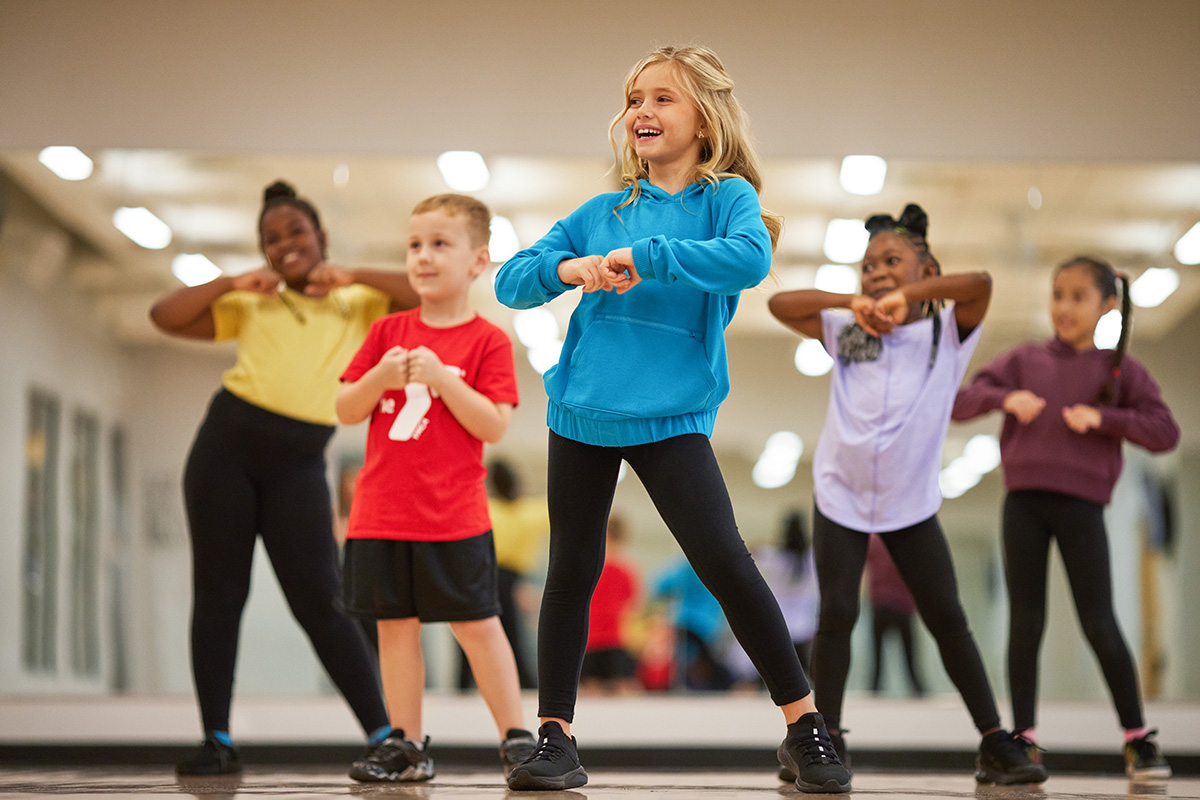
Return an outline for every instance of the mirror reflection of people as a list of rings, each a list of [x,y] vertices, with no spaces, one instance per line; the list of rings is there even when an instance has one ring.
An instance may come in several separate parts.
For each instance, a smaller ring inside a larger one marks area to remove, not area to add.
[[[535,611],[539,595],[530,578],[544,553],[544,542],[549,533],[549,520],[545,497],[529,495],[523,491],[519,474],[511,463],[503,459],[493,459],[488,466],[489,508],[496,554],[501,624],[512,647],[517,666],[521,689],[533,689],[537,687],[536,665],[530,662],[526,641],[527,617]],[[460,648],[458,689],[469,689],[473,681],[468,660]]]
[[[1121,445],[1126,439],[1155,453],[1175,448],[1181,432],[1145,366],[1126,354],[1132,317],[1128,280],[1103,259],[1080,255],[1064,262],[1055,269],[1050,309],[1055,336],[1047,342],[1023,344],[987,364],[957,396],[953,418],[964,421],[997,409],[1005,412],[1000,445],[1007,494],[1003,506],[1002,536],[1010,612],[1008,671],[1015,729],[1028,750],[1037,755],[1036,712],[1038,655],[1045,626],[1047,568],[1051,540],[1061,555],[1082,629],[1099,663],[1124,732],[1125,771],[1134,779],[1170,777],[1171,770],[1143,716],[1136,666],[1118,623],[1113,604],[1109,544],[1103,513],[1122,468]],[[1115,350],[1098,350],[1094,340],[1099,319],[1117,306],[1120,281],[1121,330]]]
[[[921,207],[909,203],[899,218],[876,214],[866,221],[869,239],[862,264],[861,295],[804,290],[778,293],[769,300],[770,310],[780,321],[803,335],[821,341],[835,362],[826,421],[814,458],[814,547],[822,603],[813,655],[813,674],[818,706],[841,753],[847,751],[841,714],[850,662],[850,636],[859,612],[859,593],[870,533],[878,532],[915,599],[923,621],[937,641],[945,669],[961,695],[981,736],[975,776],[979,783],[1038,783],[1047,777],[1003,727],[984,667],[961,604],[949,547],[936,515],[942,500],[938,484],[942,450],[955,393],[976,345],[991,296],[991,278],[985,271],[943,275],[926,239],[928,219]]]
[[[912,695],[917,697],[924,696],[926,689],[918,667],[914,627],[914,621],[917,611],[916,604],[879,535],[871,534],[865,566],[868,597],[872,613],[873,662],[871,692],[878,694],[882,691],[885,642],[893,632],[899,637],[904,659],[905,672]]]
[[[242,769],[229,724],[239,627],[250,587],[253,552],[260,536],[290,608],[332,680],[351,707],[371,743],[390,730],[372,659],[359,627],[333,607],[340,577],[324,451],[336,424],[334,405],[339,373],[360,344],[371,322],[394,308],[412,307],[417,301],[404,273],[340,268],[326,262],[326,236],[315,208],[283,182],[266,187],[259,223],[259,242],[268,266],[256,271],[173,291],[154,304],[150,318],[162,331],[185,338],[237,342],[237,363],[226,372],[193,443],[183,479],[193,563],[192,668],[205,738],[197,754],[177,765],[179,774],[229,774]]]
[[[594,591],[589,609],[588,640],[581,669],[580,684],[581,691],[603,694],[627,694],[639,687],[636,675],[637,662],[634,655],[631,640],[632,627],[639,613],[643,598],[642,582],[640,568],[628,557],[627,546],[629,535],[628,524],[623,516],[614,513],[609,516],[606,538],[604,565]]]

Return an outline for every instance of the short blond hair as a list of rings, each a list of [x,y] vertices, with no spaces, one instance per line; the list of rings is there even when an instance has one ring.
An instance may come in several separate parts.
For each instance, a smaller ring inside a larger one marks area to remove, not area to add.
[[[411,216],[440,210],[450,216],[466,216],[467,230],[473,248],[489,245],[491,213],[485,204],[472,197],[459,194],[448,193],[433,196],[419,202],[413,210]]]

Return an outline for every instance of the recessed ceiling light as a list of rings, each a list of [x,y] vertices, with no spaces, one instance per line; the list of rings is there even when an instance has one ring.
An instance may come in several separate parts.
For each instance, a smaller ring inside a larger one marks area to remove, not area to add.
[[[483,158],[477,151],[446,151],[437,158],[437,164],[447,185],[456,191],[467,192],[479,191],[489,184],[490,174]]]
[[[38,160],[63,180],[75,181],[84,180],[92,174],[94,166],[91,159],[77,148],[72,146],[50,146],[41,150],[38,155]]]

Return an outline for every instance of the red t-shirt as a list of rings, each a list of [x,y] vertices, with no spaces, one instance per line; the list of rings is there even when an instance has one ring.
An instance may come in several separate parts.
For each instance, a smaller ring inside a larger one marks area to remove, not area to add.
[[[621,624],[627,608],[631,606],[638,592],[638,580],[635,571],[621,561],[609,559],[604,566],[592,597],[589,615],[589,633],[585,651],[592,651],[625,648],[625,643]]]
[[[346,537],[423,541],[452,541],[479,535],[490,529],[481,441],[466,431],[437,395],[424,384],[411,383],[402,390],[386,390],[373,412],[369,423],[364,466],[358,475]],[[511,342],[502,330],[481,317],[451,328],[433,328],[422,322],[417,309],[385,316],[373,323],[362,346],[341,376],[341,381],[356,382],[394,345],[410,349],[423,345],[436,353],[446,367],[463,377],[466,383],[494,402],[516,405],[518,398]]]

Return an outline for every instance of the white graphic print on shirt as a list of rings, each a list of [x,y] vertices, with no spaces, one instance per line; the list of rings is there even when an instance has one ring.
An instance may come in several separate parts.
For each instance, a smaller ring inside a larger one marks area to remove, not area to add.
[[[429,423],[426,415],[432,406],[433,399],[439,395],[426,384],[413,382],[405,386],[405,401],[388,432],[388,438],[395,441],[406,441],[418,439]],[[395,413],[395,398],[383,398],[380,404],[380,412],[387,414]],[[461,377],[465,376],[465,371],[455,366],[445,365],[446,369]]]

